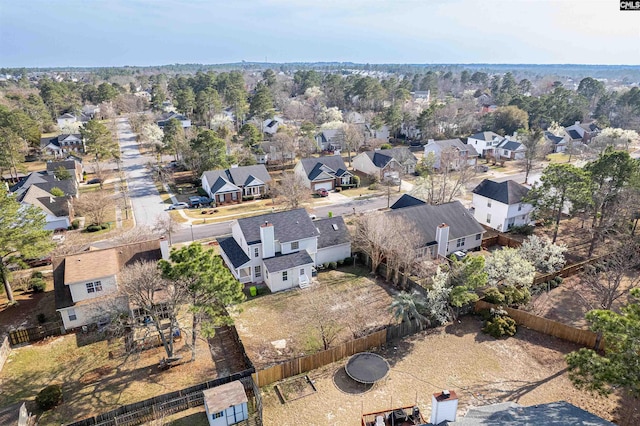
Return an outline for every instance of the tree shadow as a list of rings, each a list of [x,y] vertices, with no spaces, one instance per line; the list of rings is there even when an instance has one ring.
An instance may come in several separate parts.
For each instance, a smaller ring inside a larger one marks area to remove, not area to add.
[[[337,389],[344,393],[348,394],[353,395],[363,394],[368,392],[375,386],[372,384],[366,384],[358,382],[354,380],[347,374],[344,365],[337,370],[335,372],[333,376],[333,382]]]

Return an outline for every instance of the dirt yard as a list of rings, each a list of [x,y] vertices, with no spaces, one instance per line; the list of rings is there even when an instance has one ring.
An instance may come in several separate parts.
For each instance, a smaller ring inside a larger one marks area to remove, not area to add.
[[[63,385],[64,403],[54,410],[44,413],[39,420],[39,425],[58,425],[105,412],[120,406],[197,384],[217,377],[217,370],[206,342],[199,339],[196,362],[182,364],[165,371],[158,370],[157,363],[165,354],[161,347],[126,356],[115,353],[112,359],[108,354],[118,348],[103,341],[91,341],[91,335],[80,334],[68,335],[50,339],[13,350],[0,375],[0,408],[23,400],[32,401],[40,390],[49,384],[58,383]],[[190,360],[190,350],[180,342],[177,353],[186,360]],[[32,403],[29,411],[37,411]]]
[[[7,306],[8,301],[3,290],[0,296],[0,335],[8,331],[13,328],[24,327],[29,327],[38,325],[37,316],[42,312],[45,316],[47,321],[54,321],[58,319],[58,314],[55,310],[55,306],[53,286],[53,281],[50,273],[45,273],[45,279],[47,286],[44,292],[40,293],[34,293],[30,291],[19,290],[18,286],[19,277],[24,276],[26,280],[30,276],[31,270],[27,271],[21,271],[14,273],[15,277],[12,281],[14,293],[14,298],[18,304],[11,306]]]
[[[238,332],[247,352],[257,368],[262,367],[297,356],[315,352],[323,348],[318,325],[323,324],[334,339],[332,345],[359,337],[381,326],[389,323],[392,318],[388,310],[395,290],[384,284],[378,279],[371,278],[367,269],[356,267],[346,267],[336,271],[320,272],[317,278],[318,282],[308,289],[297,289],[259,297],[241,304],[236,311],[232,312]]]
[[[523,405],[530,405],[565,400],[602,417],[614,421],[619,418],[619,397],[604,398],[588,395],[574,388],[567,377],[563,355],[577,349],[575,345],[525,329],[520,329],[516,337],[505,340],[496,340],[480,332],[481,322],[477,317],[464,317],[461,323],[428,331],[402,341],[379,352],[390,362],[391,371],[384,381],[368,389],[350,385],[343,373],[345,360],[308,373],[319,392],[307,397],[282,405],[272,387],[263,387],[263,397],[265,426],[299,424],[302,418],[307,425],[358,425],[361,413],[388,409],[392,407],[418,405],[427,419],[430,413],[431,394],[444,389],[454,389],[459,397],[458,416],[463,415],[469,406],[478,406],[504,401],[514,401]],[[635,406],[635,418],[628,424],[640,424],[640,407]]]

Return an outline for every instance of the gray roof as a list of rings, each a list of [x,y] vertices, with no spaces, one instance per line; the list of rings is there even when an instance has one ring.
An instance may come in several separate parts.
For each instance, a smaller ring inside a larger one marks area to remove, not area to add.
[[[393,160],[393,157],[385,154],[378,151],[368,151],[364,153],[370,158],[370,159],[377,168],[383,168]]]
[[[491,131],[486,131],[482,132],[479,132],[468,137],[471,138],[486,141],[492,141],[496,137],[500,137],[499,135]]]
[[[271,273],[283,271],[305,265],[312,264],[314,263],[312,258],[311,258],[306,250],[302,250],[297,252],[283,255],[281,254],[263,260],[266,269]]]
[[[390,208],[393,210],[403,208],[419,205],[426,204],[426,202],[408,194],[403,194]]]
[[[48,172],[54,172],[61,167],[67,170],[75,170],[79,163],[72,159],[66,159],[68,160],[55,161],[51,161],[46,163],[46,168]]]
[[[50,144],[60,147],[60,142],[70,138],[73,137],[81,141],[76,144],[80,146],[82,139],[82,134],[62,134],[54,137],[41,138],[40,143],[40,147],[43,148]]]
[[[582,137],[576,130],[568,130],[567,132],[571,138],[572,139],[576,140],[580,139],[581,141]]]
[[[515,151],[522,147],[522,145],[520,142],[514,141],[508,139],[504,139],[498,146],[498,148],[507,150],[511,151]]]
[[[548,131],[545,131],[544,134],[545,138],[555,144],[557,144],[556,145],[561,143],[564,142],[564,138],[561,136],[557,136],[552,133]]]
[[[513,402],[507,402],[478,407],[470,408],[465,416],[454,422],[443,422],[438,426],[479,426],[486,425],[499,426],[550,425],[565,426],[572,425],[595,426],[613,426],[614,424],[578,407],[565,401],[560,401],[530,406],[523,406]]]
[[[260,215],[246,218],[238,219],[238,223],[245,238],[248,244],[257,243],[261,241],[260,236],[260,226],[266,222],[273,223],[275,239],[281,243],[294,241],[306,238],[310,238],[319,235],[317,230],[305,209],[300,208],[298,209]]]
[[[467,151],[468,153],[467,155],[471,157],[478,155],[474,148],[469,146],[465,144],[458,138],[454,139],[451,139],[435,141],[429,143],[424,147],[428,147],[431,143],[435,144],[439,146],[443,149],[454,148],[458,149],[461,151]]]
[[[391,149],[371,151],[367,151],[366,154],[372,161],[377,168],[382,168],[388,164],[393,159],[404,165],[410,163],[417,164],[417,159],[407,147],[397,147]]]
[[[228,183],[241,188],[251,182],[255,178],[256,178],[267,184],[271,182],[271,178],[265,166],[261,164],[262,165],[243,166],[220,170],[207,171],[203,173],[211,187],[211,190],[214,194]]]
[[[324,172],[329,173],[329,175],[341,176],[347,169],[343,158],[339,155],[331,155],[333,156],[328,156],[313,158],[306,158],[300,160],[305,173],[310,180],[314,180]]]
[[[445,223],[449,226],[449,240],[455,239],[485,232],[484,228],[478,223],[470,212],[458,201],[454,201],[449,203],[434,205],[425,204],[388,211],[386,214],[393,216],[401,217],[413,227],[415,232],[419,235],[421,245],[427,245],[436,241],[436,229],[440,224]]]
[[[473,193],[508,205],[520,203],[530,190],[526,187],[512,180],[508,180],[504,182],[496,182],[485,178],[480,184],[473,189]]]
[[[341,216],[336,216],[336,217],[321,219],[313,221],[313,222],[320,234],[317,243],[317,248],[321,249],[348,243],[350,242],[350,236],[347,228]]]
[[[68,196],[77,196],[77,185],[75,179],[58,180],[55,175],[51,175],[44,171],[39,172],[32,172],[26,178],[10,188],[10,191],[15,193],[20,201],[22,196],[23,196],[30,186],[34,185],[43,190],[49,192],[55,187],[60,189]]]
[[[237,243],[233,237],[227,237],[225,238],[221,238],[217,240],[219,244],[220,248],[231,262],[235,268],[238,268],[251,260],[248,256]]]

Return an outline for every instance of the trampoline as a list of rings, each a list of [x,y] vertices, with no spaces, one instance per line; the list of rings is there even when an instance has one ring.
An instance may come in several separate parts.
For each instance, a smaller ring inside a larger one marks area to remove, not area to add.
[[[373,353],[366,352],[353,355],[346,364],[345,369],[348,376],[359,383],[369,384],[373,384],[386,377],[390,369],[388,362],[380,356]]]

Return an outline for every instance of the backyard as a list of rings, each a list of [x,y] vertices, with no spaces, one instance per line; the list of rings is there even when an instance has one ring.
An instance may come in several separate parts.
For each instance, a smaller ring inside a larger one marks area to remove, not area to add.
[[[96,339],[92,333],[79,333],[52,338],[27,346],[14,349],[0,374],[0,408],[25,400],[32,401],[40,390],[49,384],[58,383],[63,385],[64,403],[53,410],[43,413],[39,420],[39,425],[58,425],[105,412],[121,406],[204,382],[216,378],[218,366],[214,364],[206,341],[198,340],[196,362],[182,364],[162,372],[157,365],[159,360],[166,355],[161,347],[148,350],[126,356],[121,353],[119,344]],[[177,343],[177,355],[190,360],[190,351],[183,342]],[[29,411],[38,412],[33,403],[28,403]]]
[[[349,266],[330,271],[320,272],[315,283],[311,288],[286,291],[255,298],[240,305],[231,314],[234,318],[236,327],[247,352],[256,367],[261,368],[293,357],[316,352],[323,349],[320,323],[324,325],[325,333],[333,337],[332,346],[364,335],[389,323],[393,319],[388,310],[393,295],[396,291],[377,278],[372,278],[366,268]]]
[[[262,388],[265,426],[299,423],[302,419],[307,425],[358,425],[362,413],[383,410],[393,407],[417,405],[428,420],[431,406],[431,395],[443,389],[455,390],[459,398],[458,416],[462,415],[468,407],[484,405],[503,401],[512,401],[525,405],[531,405],[564,400],[605,418],[614,421],[622,416],[619,407],[626,404],[627,408],[636,409],[635,416],[628,424],[639,424],[640,418],[637,407],[628,406],[634,401],[621,401],[619,395],[606,398],[593,396],[577,390],[568,379],[563,355],[577,349],[576,345],[523,328],[519,329],[515,337],[499,341],[480,332],[481,323],[478,317],[468,316],[456,323],[424,332],[394,343],[380,352],[390,363],[391,370],[386,379],[369,389],[354,386],[344,374],[345,360],[308,373],[318,391],[304,398],[282,404],[272,386]]]

